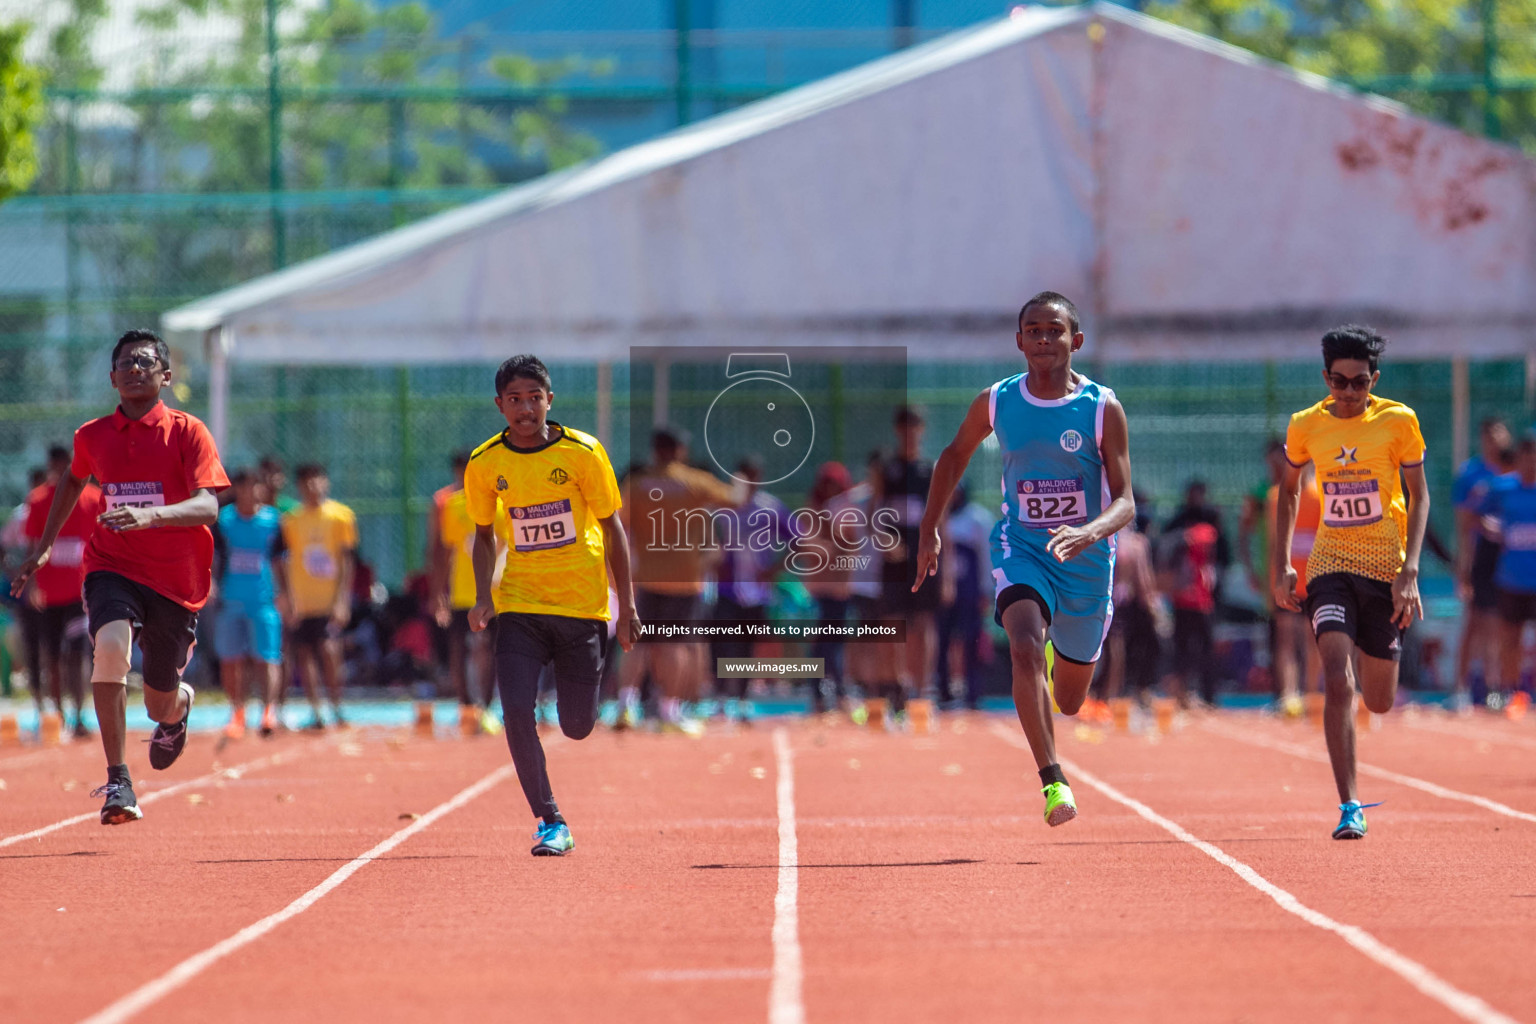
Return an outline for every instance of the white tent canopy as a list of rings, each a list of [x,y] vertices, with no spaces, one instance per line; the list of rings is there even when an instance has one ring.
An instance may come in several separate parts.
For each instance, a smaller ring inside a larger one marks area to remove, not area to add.
[[[1045,287],[1076,297],[1087,314],[1091,352],[1122,361],[1312,357],[1320,327],[1365,318],[1388,331],[1394,357],[1526,354],[1536,323],[1536,241],[1532,163],[1515,151],[1414,117],[1402,109],[1111,5],[1030,9],[829,78],[181,307],[163,317],[169,332],[212,332],[217,387],[225,360],[294,363],[491,362],[516,349],[600,362],[623,358],[631,345],[908,345],[913,358],[994,359],[1007,350],[1020,298]]]

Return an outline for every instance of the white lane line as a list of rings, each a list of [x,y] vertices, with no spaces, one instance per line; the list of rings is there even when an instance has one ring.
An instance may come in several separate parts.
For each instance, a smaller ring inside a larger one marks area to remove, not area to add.
[[[1512,735],[1494,730],[1484,730],[1471,725],[1463,726],[1447,722],[1426,721],[1421,717],[1410,717],[1404,716],[1400,719],[1403,725],[1411,729],[1430,732],[1460,739],[1470,742],[1481,742],[1507,744],[1528,749],[1536,749],[1536,739],[1519,735]]]
[[[146,805],[188,789],[213,783],[225,779],[236,779],[249,772],[283,763],[313,749],[313,744],[304,747],[279,753],[227,768],[219,769],[191,779],[149,792],[137,797],[139,805]],[[70,817],[27,832],[0,838],[0,848],[43,836],[70,826],[88,821],[99,821],[100,809]]]
[[[793,753],[786,730],[780,726],[773,733],[777,770],[777,793],[779,864],[772,933],[773,961],[769,1000],[769,1024],[804,1024],[802,953],[798,927],[798,855],[794,795]]]
[[[250,925],[224,940],[186,959],[161,976],[143,985],[81,1022],[85,1024],[118,1024],[129,1019],[181,986],[218,961],[255,941],[305,911],[369,863],[383,856],[446,815],[475,799],[513,774],[514,766],[506,765],[486,776],[337,870],[321,883],[282,909]]]
[[[43,760],[68,748],[62,746],[47,748],[0,759],[0,769],[8,769]]]
[[[1343,924],[1303,904],[1292,894],[1269,881],[1252,868],[1215,846],[1200,839],[1175,823],[1093,775],[1080,765],[1063,758],[1060,762],[1075,780],[1080,780],[1228,868],[1249,885],[1268,896],[1282,909],[1318,928],[1335,934],[1369,959],[1396,974],[1420,992],[1472,1024],[1517,1024],[1516,1020],[1499,1012],[1478,997],[1457,988],[1422,965],[1388,946],[1358,926]],[[1000,726],[994,726],[993,732],[1011,745],[1028,750],[1025,740]]]
[[[1488,798],[1451,789],[1426,780],[1377,767],[1357,760],[1357,773],[1409,787],[1440,798],[1471,804],[1504,816],[1536,824],[1536,814],[1521,811]],[[1203,728],[1217,735],[1254,746],[1266,748],[1297,757],[1325,764],[1330,763],[1326,752],[1222,725],[1206,722]]]

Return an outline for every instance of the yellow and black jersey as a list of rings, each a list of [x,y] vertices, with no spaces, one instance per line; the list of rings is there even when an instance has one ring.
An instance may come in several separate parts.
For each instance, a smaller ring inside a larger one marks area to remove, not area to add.
[[[507,518],[508,548],[506,567],[494,597],[497,613],[516,612],[606,620],[610,617],[603,532],[599,520],[612,516],[620,506],[620,496],[613,468],[601,443],[593,436],[548,421],[557,437],[535,449],[512,448],[504,431],[476,448],[465,471],[465,499],[470,518],[479,526],[493,525],[499,513]]]
[[[1405,562],[1407,508],[1399,470],[1423,463],[1426,448],[1415,412],[1403,404],[1373,396],[1363,414],[1347,419],[1333,415],[1331,398],[1291,416],[1286,439],[1286,455],[1292,465],[1315,464],[1322,519],[1307,564],[1307,581],[1332,573],[1347,573],[1388,583],[1394,580]]]

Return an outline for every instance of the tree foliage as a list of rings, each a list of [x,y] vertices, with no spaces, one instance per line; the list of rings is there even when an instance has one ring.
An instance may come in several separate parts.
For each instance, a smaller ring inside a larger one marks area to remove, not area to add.
[[[29,29],[26,25],[9,26],[0,26],[0,201],[28,188],[38,173],[35,131],[43,112],[41,72],[24,60],[22,50]]]
[[[1160,0],[1147,6],[1150,14],[1227,41],[1266,57],[1395,97],[1421,113],[1472,131],[1483,132],[1489,93],[1484,88],[1484,0],[1192,0]],[[1495,81],[1492,105],[1494,123],[1502,136],[1530,147],[1536,140],[1536,121],[1532,101],[1536,55],[1536,0],[1490,0]]]

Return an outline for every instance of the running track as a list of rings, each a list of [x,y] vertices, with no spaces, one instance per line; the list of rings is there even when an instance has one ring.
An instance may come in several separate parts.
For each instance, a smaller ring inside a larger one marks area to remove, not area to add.
[[[1003,715],[944,716],[935,736],[875,735],[848,725],[789,720],[701,738],[600,733],[581,743],[549,739],[550,770],[579,845],[565,860],[528,857],[531,823],[500,738],[425,738],[377,731],[235,743],[215,757],[212,738],[196,736],[180,764],[161,776],[133,757],[146,820],[109,830],[94,823],[100,753],[92,743],[42,751],[0,750],[0,1019],[9,1022],[196,1022],[497,1020],[826,1022],[839,1021],[1536,1021],[1536,991],[1528,961],[1536,939],[1536,722],[1395,715],[1361,739],[1365,799],[1385,799],[1363,843],[1330,842],[1334,798],[1316,727],[1226,713],[1151,739],[1057,722],[1082,817],[1057,831],[1043,826],[1034,772],[1015,722]]]

